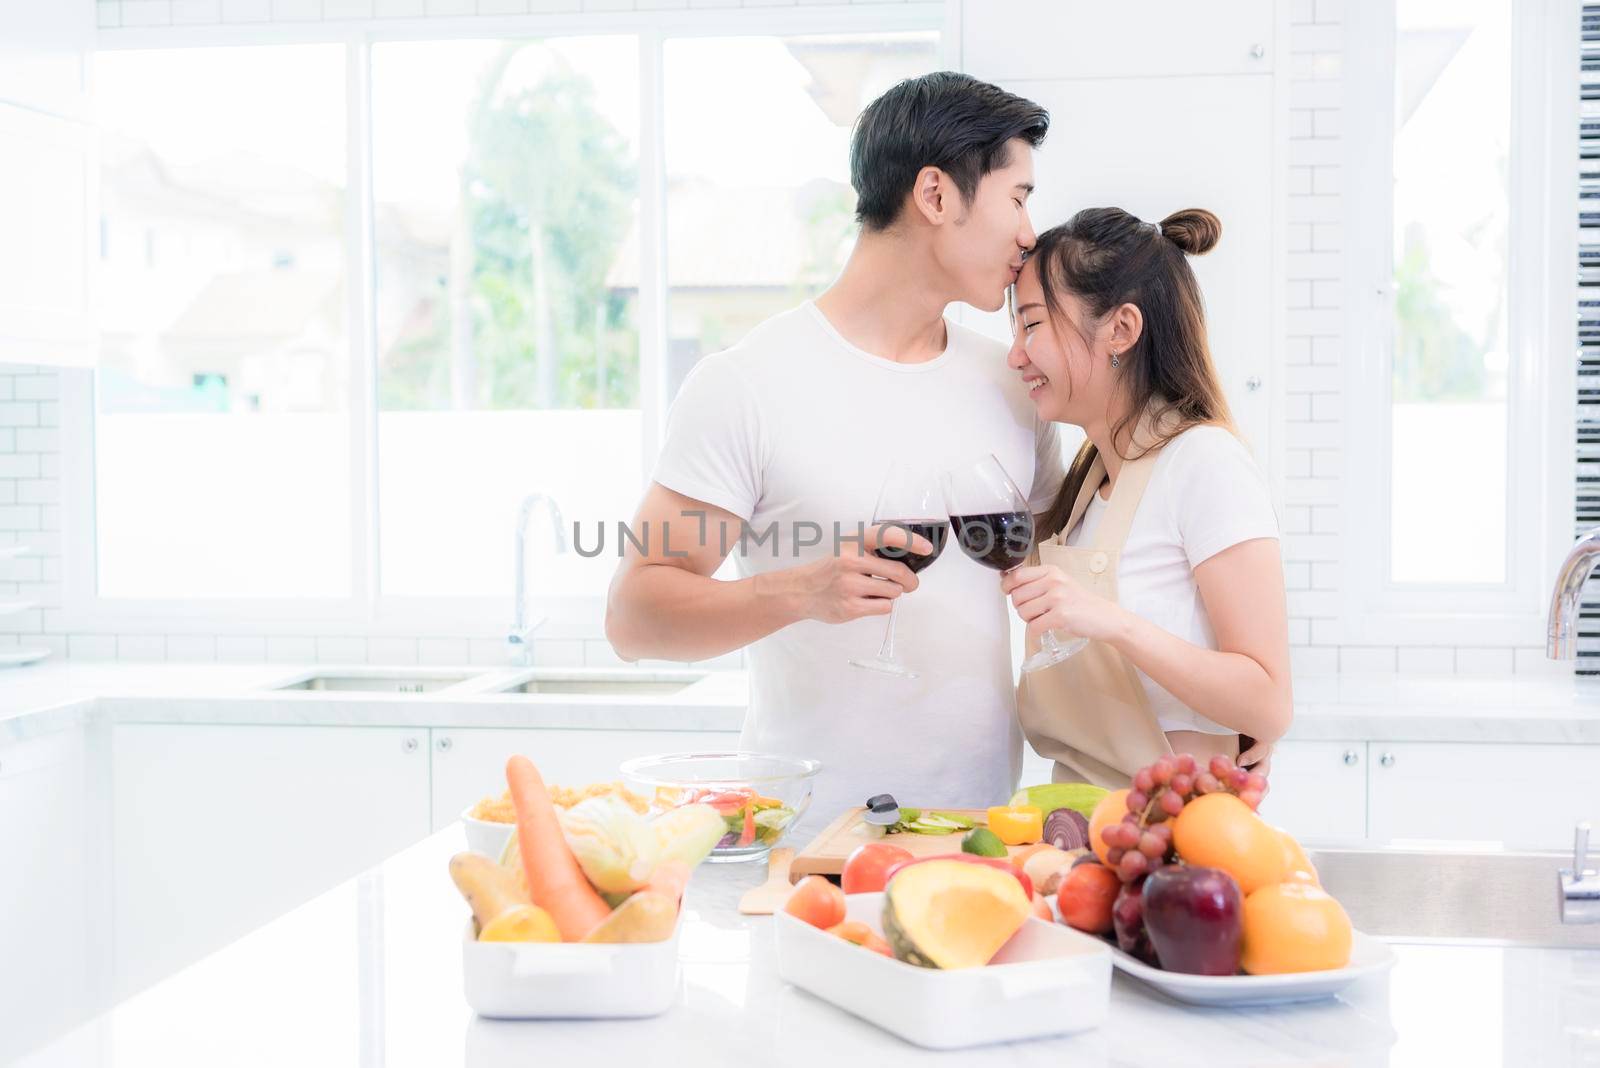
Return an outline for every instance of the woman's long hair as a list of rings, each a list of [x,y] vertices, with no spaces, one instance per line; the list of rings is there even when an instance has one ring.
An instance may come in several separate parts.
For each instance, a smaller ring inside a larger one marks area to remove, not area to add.
[[[1186,256],[1204,254],[1214,247],[1221,236],[1220,220],[1209,211],[1185,208],[1152,227],[1119,208],[1092,208],[1078,212],[1068,222],[1041,233],[1028,259],[1036,262],[1047,311],[1056,327],[1087,331],[1069,318],[1062,298],[1067,292],[1076,296],[1093,322],[1125,303],[1135,304],[1143,314],[1143,329],[1137,342],[1119,357],[1118,393],[1129,402],[1127,413],[1111,428],[1116,442],[1147,414],[1153,417],[1155,440],[1138,442],[1134,458],[1160,446],[1194,425],[1213,424],[1233,428],[1232,418],[1210,354],[1202,297]],[[1046,517],[1042,536],[1052,536],[1064,528],[1097,453],[1092,443],[1086,441],[1072,462],[1060,493]]]

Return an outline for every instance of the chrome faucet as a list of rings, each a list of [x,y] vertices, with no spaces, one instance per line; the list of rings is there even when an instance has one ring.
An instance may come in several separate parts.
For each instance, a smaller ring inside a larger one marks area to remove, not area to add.
[[[542,505],[548,510],[557,551],[565,552],[564,520],[559,506],[554,499],[542,493],[533,493],[523,498],[519,507],[515,535],[514,620],[506,640],[510,662],[517,666],[526,666],[532,663],[532,636],[545,621],[544,617],[529,619],[527,611],[528,568],[527,563],[527,543],[528,529],[533,512]]]
[[[1581,821],[1576,828],[1572,869],[1560,869],[1558,876],[1558,891],[1561,922],[1565,924],[1600,923],[1600,871],[1590,870],[1587,865],[1590,824]]]
[[[1588,531],[1573,545],[1559,571],[1552,596],[1548,615],[1547,658],[1559,660],[1575,659],[1577,652],[1577,632],[1580,598],[1585,583],[1600,556],[1600,526]]]

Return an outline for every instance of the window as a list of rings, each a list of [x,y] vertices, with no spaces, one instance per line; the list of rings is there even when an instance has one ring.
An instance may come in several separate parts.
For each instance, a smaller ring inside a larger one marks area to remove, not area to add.
[[[849,183],[848,146],[853,123],[863,106],[899,81],[937,68],[937,36],[932,33],[898,35],[705,38],[668,41],[664,51],[664,95],[667,190],[667,389],[672,395],[698,357],[731,345],[762,320],[823,291],[843,267],[854,233],[855,194]],[[624,284],[634,281],[623,264]]]
[[[1506,580],[1509,341],[1508,238],[1510,203],[1511,0],[1396,0],[1393,235],[1394,335],[1392,369],[1390,578],[1394,583],[1501,584]],[[1439,518],[1451,517],[1449,536],[1440,536]]]
[[[98,53],[95,103],[105,126],[100,234],[103,356],[94,398],[63,396],[64,464],[85,477],[68,480],[67,514],[95,513],[94,530],[69,539],[64,598],[73,625],[134,631],[179,616],[314,632],[322,619],[493,631],[504,623],[513,575],[513,527],[523,497],[551,496],[591,549],[597,522],[629,518],[643,489],[667,407],[692,362],[824,287],[842,267],[854,225],[846,149],[855,113],[896,80],[938,67],[938,11],[921,4],[896,10],[698,12],[686,30],[680,13],[639,13],[626,33],[537,37],[524,17],[484,40],[423,40],[328,25],[338,42],[239,47],[201,43],[172,28],[175,47]],[[543,516],[534,517],[532,591],[557,618],[589,620],[615,566],[614,542],[599,557],[561,556]]]
[[[95,404],[95,568],[100,596],[108,598],[339,598],[351,594],[350,394],[346,250],[346,129],[344,108],[345,54],[342,46],[321,45],[104,53],[95,61],[96,107],[102,129],[99,318],[102,351]]]
[[[530,492],[546,493],[592,534],[595,519],[630,516],[642,483],[637,292],[617,285],[619,265],[637,262],[639,99],[637,38],[614,36],[549,40],[379,43],[372,55],[373,195],[375,209],[380,586],[383,594],[401,596],[504,596],[512,586],[512,537],[519,501]],[[575,554],[533,571],[538,593],[571,595],[603,590],[616,560],[608,553],[586,559]],[[547,555],[555,545],[535,537],[529,549]]]
[[[1571,134],[1577,116],[1564,117],[1569,84],[1550,72],[1576,68],[1576,23],[1510,0],[1389,0],[1351,9],[1345,28],[1344,230],[1350,255],[1345,320],[1344,490],[1341,500],[1339,639],[1346,644],[1537,645],[1559,547],[1570,537],[1571,405],[1571,321],[1560,317],[1558,295],[1571,285]]]

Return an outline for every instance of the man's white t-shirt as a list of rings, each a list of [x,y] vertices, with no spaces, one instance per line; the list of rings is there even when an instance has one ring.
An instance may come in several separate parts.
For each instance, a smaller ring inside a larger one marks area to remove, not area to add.
[[[1217,642],[1192,571],[1213,555],[1244,541],[1280,536],[1266,481],[1245,446],[1228,429],[1199,425],[1177,435],[1160,452],[1121,553],[1117,573],[1118,601],[1122,607],[1199,647],[1217,649]],[[1140,670],[1138,674],[1161,729],[1227,733],[1235,732],[1193,711]],[[1108,507],[1105,499],[1096,493],[1077,526],[1065,536],[1067,545],[1079,545],[1090,538]]]
[[[919,461],[933,472],[993,452],[1039,514],[1053,502],[1065,475],[1057,427],[1038,419],[1017,375],[1005,365],[1006,345],[947,320],[947,349],[929,362],[902,364],[871,354],[847,342],[812,302],[763,322],[733,348],[703,357],[689,373],[672,407],[654,482],[747,520],[753,538],[729,547],[741,578],[834,555],[834,523],[846,538],[871,521],[882,481],[894,460]],[[747,647],[750,700],[740,743],[743,748],[822,761],[804,828],[817,829],[875,793],[892,792],[903,804],[956,807],[1002,804],[1015,790],[1021,759],[1005,598],[996,572],[975,563],[949,538],[939,559],[920,573],[920,588],[902,599],[896,620],[896,657],[920,675],[912,681],[850,666],[847,660],[877,653],[887,617],[868,617],[841,624],[799,621]]]

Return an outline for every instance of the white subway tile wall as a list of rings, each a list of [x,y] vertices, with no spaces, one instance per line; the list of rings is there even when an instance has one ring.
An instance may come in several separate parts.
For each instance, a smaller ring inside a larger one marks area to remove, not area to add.
[[[1294,668],[1297,673],[1499,674],[1553,670],[1540,649],[1343,645],[1337,624],[1342,419],[1342,175],[1341,171],[1343,3],[1338,0],[1294,0],[1292,7],[1286,334],[1281,356],[1286,383],[1283,540]],[[35,600],[39,608],[0,620],[0,646],[44,647],[67,657],[91,659],[241,660],[505,664],[507,653],[501,640],[434,634],[399,637],[67,634],[60,614],[58,371],[0,365],[0,543],[27,543],[37,554],[0,562],[0,596]],[[530,12],[760,6],[840,2],[835,0],[96,0],[99,24],[106,28],[177,24],[477,15]],[[597,621],[586,636],[538,641],[540,663],[565,666],[619,664]],[[702,666],[738,667],[743,657],[733,653]]]

